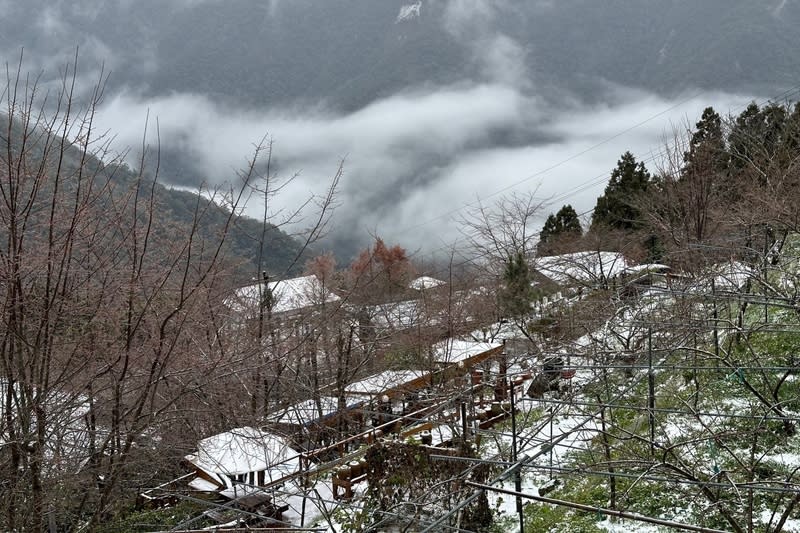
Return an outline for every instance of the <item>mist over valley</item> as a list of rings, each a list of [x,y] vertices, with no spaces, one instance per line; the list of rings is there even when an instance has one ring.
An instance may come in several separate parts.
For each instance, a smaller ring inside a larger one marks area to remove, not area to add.
[[[800,17],[798,2],[636,2],[494,2],[478,0],[436,0],[413,2],[274,0],[268,2],[199,0],[100,3],[85,1],[7,3],[0,46],[5,61],[14,66],[24,47],[24,68],[42,72],[41,86],[53,89],[65,64],[78,52],[79,86],[88,90],[104,71],[109,78],[97,119],[98,129],[114,137],[113,149],[126,152],[129,165],[136,167],[146,119],[149,115],[148,142],[154,143],[157,122],[162,183],[189,189],[230,183],[262,138],[273,142],[272,170],[284,178],[297,176],[273,201],[276,214],[319,192],[344,161],[333,229],[325,245],[346,260],[377,235],[415,251],[432,253],[460,246],[459,216],[472,205],[512,191],[536,190],[541,199],[553,198],[553,212],[567,202],[586,215],[605,185],[603,178],[626,149],[656,165],[665,140],[692,124],[706,105],[734,115],[751,101],[787,97],[799,65],[790,45],[800,40],[792,29]],[[263,209],[253,201],[246,213],[260,219]],[[24,29],[12,20],[31,20]]]

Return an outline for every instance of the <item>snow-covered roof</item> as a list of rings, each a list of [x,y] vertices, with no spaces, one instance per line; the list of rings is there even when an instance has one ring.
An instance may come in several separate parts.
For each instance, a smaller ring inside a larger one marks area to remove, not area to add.
[[[372,395],[407,385],[420,378],[424,377],[428,373],[418,370],[401,370],[397,371],[392,370],[382,372],[351,384],[345,389],[347,393],[354,394],[365,394]]]
[[[400,329],[407,329],[417,325],[421,319],[422,315],[421,304],[415,300],[407,300],[403,301],[376,305],[369,308],[368,312],[375,326],[383,328]]]
[[[424,290],[436,287],[445,284],[445,282],[441,280],[428,276],[421,276],[409,282],[409,288],[417,290]]]
[[[749,266],[741,262],[735,261],[731,261],[714,266],[714,272],[716,273],[715,280],[715,287],[719,287],[731,290],[737,290],[744,286],[748,278],[754,274],[754,270]]]
[[[631,275],[641,273],[658,273],[670,271],[671,267],[662,264],[654,263],[644,263],[646,264],[634,265],[626,267],[623,273],[627,275]]]
[[[537,257],[534,262],[534,267],[538,272],[557,283],[584,282],[593,282],[611,278],[623,272],[629,266],[622,253],[616,252],[589,251],[551,256]]]
[[[276,413],[269,420],[274,423],[279,424],[302,426],[310,425],[334,414],[339,411],[337,398],[330,396],[321,396],[320,401],[322,409],[321,414],[316,401],[311,399],[300,402],[290,406]],[[362,403],[364,399],[348,397],[344,400],[347,408],[356,407]]]
[[[267,289],[272,292],[274,303],[272,313],[282,313],[299,310],[323,303],[328,303],[340,300],[339,296],[327,290],[314,274],[300,277],[270,282],[267,285]],[[249,309],[257,309],[264,292],[264,283],[256,283],[237,289],[234,300],[227,302],[234,311],[241,311]]]
[[[500,321],[480,328],[475,330],[470,333],[471,338],[478,342],[492,342],[506,340],[514,340],[522,338],[527,338],[520,329],[520,325],[512,321]]]
[[[192,489],[205,492],[212,492],[218,490],[221,486],[200,477],[196,477],[189,482],[188,485]]]
[[[186,456],[186,460],[208,473],[230,476],[265,470],[270,474],[270,479],[276,479],[295,472],[299,467],[298,453],[289,446],[287,441],[276,435],[251,427],[241,427],[203,439],[198,444],[198,451],[194,454]]]
[[[456,363],[468,360],[485,353],[502,347],[502,344],[498,343],[467,341],[449,338],[432,346],[433,360],[437,363]]]

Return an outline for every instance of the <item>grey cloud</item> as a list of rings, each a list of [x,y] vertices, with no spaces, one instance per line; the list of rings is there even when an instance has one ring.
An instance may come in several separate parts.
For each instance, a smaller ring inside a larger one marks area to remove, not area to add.
[[[644,93],[625,91],[622,103],[599,106],[573,106],[545,113],[537,101],[506,85],[468,85],[399,94],[373,103],[351,114],[331,114],[320,111],[298,114],[277,110],[224,109],[200,95],[177,94],[146,101],[131,95],[121,95],[108,102],[100,114],[100,125],[118,133],[118,143],[136,147],[140,142],[146,111],[150,109],[151,121],[158,116],[162,143],[188,154],[197,173],[217,184],[231,177],[244,163],[254,144],[267,133],[275,140],[275,160],[281,176],[300,175],[275,201],[275,208],[299,204],[333,175],[341,157],[346,157],[334,238],[338,247],[353,251],[363,245],[371,231],[413,249],[423,246],[428,251],[459,239],[458,216],[449,213],[473,203],[477,196],[488,201],[501,189],[537,190],[540,197],[551,198],[589,182],[592,186],[557,200],[554,210],[569,202],[580,212],[590,210],[605,185],[605,177],[625,150],[631,150],[641,159],[660,148],[671,121],[678,122],[685,116],[696,117],[709,102],[723,110],[750,99],[724,95],[709,95],[680,104]],[[512,146],[497,140],[510,131],[520,141]],[[645,123],[624,135],[619,133],[638,123]],[[262,208],[253,204],[250,212],[255,216]]]
[[[518,87],[529,87],[531,82],[527,66],[528,51],[516,41],[506,35],[499,34],[481,41],[478,45],[480,49],[476,56],[481,65],[484,75],[489,79],[511,84]]]
[[[529,51],[511,36],[498,30],[496,19],[501,13],[513,13],[515,9],[512,3],[505,1],[473,0],[449,0],[445,3],[443,22],[445,30],[455,37],[469,49],[484,78],[492,81],[511,84],[518,87],[530,88]]]
[[[444,9],[444,21],[446,30],[454,35],[461,36],[473,35],[489,31],[494,25],[494,20],[497,14],[509,5],[507,1],[478,0],[447,0]]]
[[[149,108],[151,117],[158,117],[162,141],[190,154],[197,172],[213,182],[230,177],[234,169],[242,165],[254,142],[267,133],[275,139],[275,157],[287,171],[303,170],[298,184],[305,190],[334,169],[337,159],[346,156],[348,161],[348,180],[343,184],[347,193],[357,198],[370,198],[370,192],[401,178],[424,158],[443,157],[457,153],[469,146],[485,143],[494,130],[519,125],[530,102],[518,92],[508,87],[483,85],[471,87],[442,89],[436,92],[403,94],[377,102],[349,115],[312,114],[304,116],[289,116],[273,110],[259,111],[221,109],[204,97],[197,95],[175,95],[147,101],[124,95],[116,97],[105,106],[100,115],[103,126],[116,131],[120,143],[135,147],[141,137],[144,118]],[[294,201],[298,194],[289,194]],[[129,117],[141,117],[134,121]]]

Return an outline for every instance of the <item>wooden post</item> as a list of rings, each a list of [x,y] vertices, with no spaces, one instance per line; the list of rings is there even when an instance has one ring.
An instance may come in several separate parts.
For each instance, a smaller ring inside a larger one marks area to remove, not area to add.
[[[462,427],[462,436],[463,446],[466,448],[469,436],[468,433],[468,423],[466,406],[466,402],[461,401],[460,407]]]
[[[307,485],[306,480],[307,474],[305,473],[306,469],[303,459],[302,454],[299,462],[301,473],[301,487],[303,491],[303,495],[301,507],[300,525],[301,529],[304,525],[306,506],[306,491]]]

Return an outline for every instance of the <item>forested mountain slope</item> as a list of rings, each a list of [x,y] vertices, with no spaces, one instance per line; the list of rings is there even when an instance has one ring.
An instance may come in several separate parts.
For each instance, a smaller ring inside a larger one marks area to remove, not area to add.
[[[196,223],[199,234],[204,238],[214,240],[224,231],[228,231],[223,248],[228,260],[235,283],[243,282],[259,275],[259,249],[263,232],[264,248],[261,269],[273,276],[281,277],[301,269],[301,243],[270,223],[266,223],[244,216],[234,216],[231,224],[226,226],[230,212],[224,206],[222,193],[217,193],[211,201],[207,190],[202,194],[167,187],[160,182],[160,178],[147,170],[142,175],[115,160],[105,164],[99,157],[70,142],[64,142],[53,132],[47,133],[41,128],[29,128],[33,133],[26,136],[19,120],[14,120],[10,131],[5,125],[0,132],[0,144],[5,147],[1,157],[3,166],[10,164],[7,154],[11,154],[11,166],[24,159],[26,165],[36,167],[47,157],[43,173],[55,175],[57,166],[61,164],[61,173],[68,176],[97,176],[100,183],[105,183],[119,195],[125,195],[138,188],[142,196],[140,202],[149,204],[151,196],[160,227],[173,229],[173,238],[182,239],[192,231],[192,226]],[[23,158],[18,157],[23,146],[27,155]],[[2,116],[0,122],[7,124],[7,116]],[[53,187],[53,181],[49,178],[44,182]],[[71,180],[65,180],[66,186],[71,187]]]

